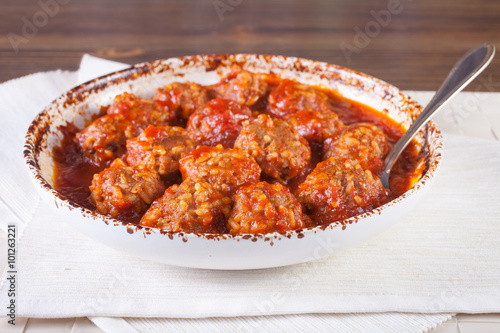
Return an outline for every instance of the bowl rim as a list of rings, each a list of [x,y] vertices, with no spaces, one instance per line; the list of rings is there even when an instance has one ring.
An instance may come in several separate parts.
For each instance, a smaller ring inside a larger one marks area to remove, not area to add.
[[[337,65],[303,58],[274,55],[250,54],[210,54],[191,56],[175,57],[140,63],[121,70],[106,74],[81,84],[65,92],[45,107],[41,112],[37,114],[26,132],[23,152],[25,163],[31,176],[37,185],[53,197],[58,208],[65,207],[71,210],[77,209],[85,217],[101,221],[108,225],[121,226],[126,227],[129,234],[141,231],[145,237],[154,234],[162,234],[172,240],[176,236],[185,241],[189,238],[201,238],[217,240],[224,239],[250,239],[254,241],[258,239],[273,240],[293,237],[302,238],[307,234],[336,228],[341,226],[343,230],[349,225],[365,219],[373,215],[378,215],[412,196],[427,184],[432,182],[442,159],[443,139],[441,132],[433,120],[424,127],[426,139],[424,145],[434,144],[434,152],[427,161],[427,169],[424,174],[412,188],[396,198],[370,211],[325,225],[287,231],[262,234],[218,234],[175,232],[121,221],[112,217],[103,215],[80,205],[70,200],[48,183],[42,175],[38,162],[38,158],[45,135],[50,126],[50,116],[51,107],[61,104],[77,104],[84,101],[91,93],[101,91],[114,84],[133,80],[138,77],[155,73],[155,69],[172,60],[177,60],[186,65],[208,60],[214,62],[215,68],[206,68],[206,71],[216,70],[222,61],[230,61],[246,57],[268,61],[276,58],[293,64],[298,63],[307,63],[306,71],[312,69],[329,70],[333,73],[346,73],[363,82],[370,82],[394,93],[418,113],[423,109],[418,103],[403,93],[396,87],[384,81],[370,75]],[[426,138],[431,134],[435,136],[434,142],[430,143]],[[299,71],[305,67],[295,68]]]

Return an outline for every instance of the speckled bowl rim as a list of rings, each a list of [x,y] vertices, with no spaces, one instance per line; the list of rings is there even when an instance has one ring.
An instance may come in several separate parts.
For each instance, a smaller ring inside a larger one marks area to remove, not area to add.
[[[206,63],[206,71],[216,70],[220,64],[227,62],[239,64],[249,59],[259,59],[271,63],[278,60],[291,66],[290,70],[304,71],[312,73],[316,71],[327,72],[320,75],[331,76],[327,79],[337,80],[343,84],[353,84],[362,89],[366,89],[365,85],[369,84],[375,89],[383,89],[390,98],[400,99],[399,103],[406,106],[413,120],[418,115],[422,108],[418,103],[402,93],[399,89],[381,80],[366,74],[337,65],[301,58],[271,55],[241,54],[227,54],[225,55],[200,55],[171,58],[136,64],[126,69],[104,75],[75,87],[61,95],[36,116],[30,125],[25,137],[24,154],[24,159],[31,175],[39,186],[54,197],[59,209],[61,204],[71,210],[76,209],[80,211],[83,216],[93,221],[98,220],[109,225],[125,226],[130,234],[141,230],[145,236],[154,233],[161,233],[171,240],[175,237],[195,237],[213,239],[251,239],[255,241],[260,238],[267,240],[277,240],[294,236],[301,238],[306,234],[339,227],[343,229],[350,224],[357,223],[373,215],[380,214],[412,196],[428,183],[432,182],[442,159],[443,141],[441,133],[436,124],[432,121],[425,127],[426,144],[433,147],[433,153],[427,157],[427,170],[422,178],[409,190],[400,196],[385,204],[362,214],[326,225],[288,231],[281,233],[230,235],[232,234],[215,234],[174,232],[123,222],[111,217],[102,215],[73,202],[57,191],[44,179],[37,161],[39,151],[44,140],[44,135],[50,126],[49,111],[51,106],[61,102],[73,104],[83,102],[92,92],[97,92],[115,84],[131,80],[144,75],[158,73],[169,69],[163,67],[170,61],[175,60],[188,66],[194,63]],[[344,74],[349,75],[352,82],[346,83]],[[431,136],[435,140],[427,141]]]

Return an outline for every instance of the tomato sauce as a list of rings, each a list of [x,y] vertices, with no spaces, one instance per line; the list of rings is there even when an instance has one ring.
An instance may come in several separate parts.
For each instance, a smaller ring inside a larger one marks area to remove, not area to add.
[[[72,124],[60,127],[63,138],[60,145],[54,149],[54,171],[55,188],[68,199],[88,209],[96,209],[89,201],[90,187],[94,174],[98,173],[108,167],[112,160],[106,160],[99,164],[86,158],[78,142],[75,138],[76,134],[83,130],[77,128]],[[367,106],[354,101],[343,98],[334,92],[314,87],[328,96],[328,102],[330,109],[336,113],[344,125],[348,125],[365,122],[375,125],[384,131],[392,145],[399,139],[404,132],[403,128],[389,117]],[[416,143],[412,141],[395,165],[391,174],[389,199],[394,199],[412,187],[421,176],[424,168],[422,153]],[[308,166],[297,176],[289,180],[280,182],[293,193],[312,171],[318,163],[322,161],[322,143],[313,142],[309,144],[311,151],[311,160]],[[268,108],[267,98],[261,98],[252,105],[248,105],[254,115],[265,113]],[[278,86],[282,80],[274,76],[264,76],[268,86],[267,94]],[[116,217],[126,222],[138,223],[142,214],[123,214]],[[182,179],[179,175],[166,181],[166,187],[182,183]],[[276,183],[271,177],[261,174],[260,180]],[[101,115],[105,113],[107,108],[103,107]],[[182,123],[177,120],[176,124]],[[183,117],[187,116],[184,112]]]

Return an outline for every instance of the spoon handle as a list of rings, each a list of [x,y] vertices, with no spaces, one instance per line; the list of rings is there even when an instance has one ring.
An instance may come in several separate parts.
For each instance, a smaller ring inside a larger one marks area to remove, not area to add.
[[[465,54],[455,65],[432,99],[413,123],[407,131],[397,142],[385,160],[385,165],[381,179],[385,188],[389,189],[389,174],[395,162],[401,153],[411,141],[413,138],[430,119],[438,111],[453,97],[464,88],[486,68],[493,58],[495,52],[495,48],[492,44],[487,43]]]

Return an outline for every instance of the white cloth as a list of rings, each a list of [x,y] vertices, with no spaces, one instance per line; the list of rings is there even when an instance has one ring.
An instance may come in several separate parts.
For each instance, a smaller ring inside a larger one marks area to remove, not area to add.
[[[77,83],[80,84],[88,81],[100,76],[105,75],[110,73],[128,68],[130,65],[125,64],[104,59],[98,58],[85,54],[82,58],[80,69],[77,73]]]
[[[176,332],[194,333],[203,332],[239,332],[243,333],[256,332],[273,332],[294,333],[311,332],[320,333],[343,332],[371,333],[406,332],[423,332],[433,328],[450,318],[450,314],[432,314],[424,315],[420,314],[398,313],[389,312],[389,313],[339,314],[311,314],[276,316],[186,319],[175,318],[171,319],[149,318],[112,318],[94,317],[90,319],[105,332],[128,333],[146,332],[153,333]]]
[[[28,224],[18,248],[18,316],[51,317],[95,316],[94,320],[102,327],[125,325],[140,331],[149,325],[157,331],[175,324],[192,331],[199,325],[216,328],[238,327],[245,324],[282,325],[289,320],[328,331],[350,327],[350,331],[400,331],[405,321],[411,322],[404,331],[424,331],[450,317],[447,312],[500,312],[500,226],[498,222],[500,191],[500,143],[457,136],[447,136],[444,162],[431,193],[409,217],[378,237],[336,256],[311,263],[281,268],[243,272],[220,272],[180,268],[132,258],[101,245],[71,229],[49,211],[44,203],[37,204],[38,198],[27,178],[20,155],[25,129],[36,113],[59,93],[76,83],[75,73],[53,72],[9,82],[0,87],[1,116],[8,121],[15,117],[0,134],[1,150],[0,202],[3,216]],[[228,319],[108,319],[99,316],[194,318],[236,316]],[[307,313],[384,312],[445,313],[426,315],[396,313],[337,315],[307,315]],[[88,57],[82,65],[94,67],[98,60]],[[6,304],[6,288],[1,289],[0,307]],[[286,316],[246,318],[240,316],[290,314]],[[499,100],[499,94],[490,94],[488,98],[492,105]],[[42,88],[44,96],[25,98],[27,90],[30,97],[37,94]]]
[[[25,171],[22,149],[27,128],[37,113],[63,92],[75,85],[77,76],[75,72],[59,71],[44,73],[38,73],[6,82],[0,86],[0,116],[1,120],[0,147],[0,210],[0,228],[4,229],[7,224],[18,223],[21,228],[32,219],[35,210],[38,204],[39,198],[37,193]]]

